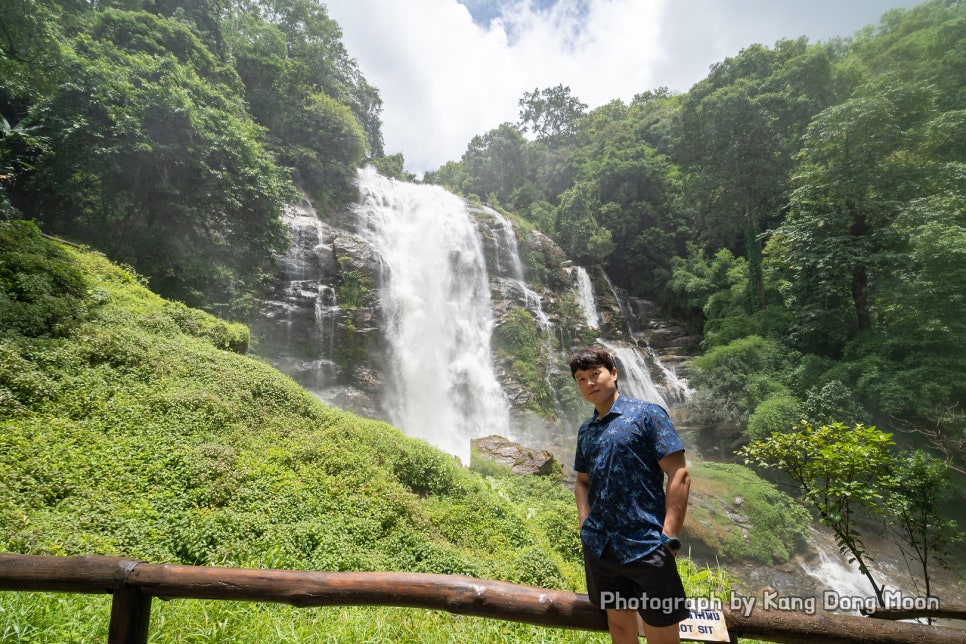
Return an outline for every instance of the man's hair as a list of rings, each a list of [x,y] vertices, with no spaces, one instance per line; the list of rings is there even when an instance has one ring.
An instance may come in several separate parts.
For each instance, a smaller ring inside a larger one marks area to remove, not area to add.
[[[601,366],[605,367],[608,371],[612,371],[616,367],[613,357],[605,348],[595,345],[582,348],[573,353],[569,359],[569,364],[571,371],[572,377],[575,377],[576,371],[581,370],[593,369]]]

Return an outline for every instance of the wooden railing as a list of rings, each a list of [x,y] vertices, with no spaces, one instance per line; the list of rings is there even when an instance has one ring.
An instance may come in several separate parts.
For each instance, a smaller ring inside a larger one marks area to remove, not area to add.
[[[374,605],[443,610],[452,613],[581,630],[606,630],[605,615],[588,601],[585,595],[454,575],[403,573],[343,573],[229,568],[150,564],[130,559],[96,556],[62,557],[0,554],[0,590],[113,594],[108,643],[112,644],[144,644],[147,640],[152,598],[187,598],[285,603],[300,607],[336,605]],[[724,612],[732,643],[743,637],[786,643],[819,642],[830,644],[920,642],[966,644],[966,631],[902,622],[890,622],[862,617],[825,614],[813,615],[756,609],[742,612],[730,611],[725,605]]]

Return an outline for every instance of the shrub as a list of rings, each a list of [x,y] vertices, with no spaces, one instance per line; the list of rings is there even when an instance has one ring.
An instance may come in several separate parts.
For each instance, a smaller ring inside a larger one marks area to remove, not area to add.
[[[714,420],[727,420],[740,423],[746,422],[751,414],[760,403],[769,398],[788,394],[788,388],[784,381],[791,369],[794,355],[775,341],[757,336],[749,336],[711,350],[694,361],[695,371],[690,382],[711,398],[711,414]]]
[[[69,257],[61,247],[42,238],[36,225],[24,221],[0,222],[0,328],[32,337],[48,335],[65,336],[85,317],[85,301],[87,284],[81,271],[70,262]]]
[[[250,332],[247,326],[236,322],[229,322],[215,317],[199,310],[190,308],[178,302],[166,302],[164,306],[164,314],[174,321],[182,332],[210,340],[215,347],[242,354],[246,353],[250,344]]]
[[[762,439],[777,431],[793,431],[805,417],[805,411],[801,402],[793,396],[786,395],[769,398],[759,405],[749,419],[746,434],[752,440]]]

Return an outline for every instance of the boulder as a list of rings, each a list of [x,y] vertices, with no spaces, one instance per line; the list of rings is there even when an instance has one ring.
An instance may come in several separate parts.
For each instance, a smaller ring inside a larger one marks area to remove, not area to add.
[[[553,454],[546,450],[535,451],[496,434],[481,438],[473,439],[471,445],[473,457],[481,457],[507,467],[515,474],[558,475],[562,470],[562,465]]]

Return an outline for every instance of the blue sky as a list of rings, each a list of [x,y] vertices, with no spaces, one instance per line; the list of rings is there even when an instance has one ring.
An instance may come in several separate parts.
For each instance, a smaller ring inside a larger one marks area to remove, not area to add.
[[[628,102],[635,94],[662,86],[682,92],[706,76],[710,66],[754,43],[772,45],[779,39],[807,36],[811,42],[849,36],[866,26],[878,24],[881,15],[891,9],[915,6],[912,0],[323,0],[330,14],[343,28],[343,41],[370,84],[378,88],[384,102],[383,129],[387,153],[403,152],[408,170],[421,174],[460,157],[472,137],[518,119],[518,100],[526,92],[562,84],[571,88],[571,93],[592,108],[618,98]]]

